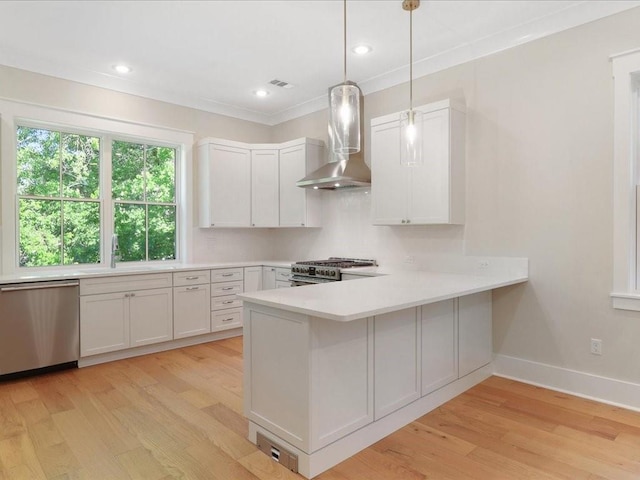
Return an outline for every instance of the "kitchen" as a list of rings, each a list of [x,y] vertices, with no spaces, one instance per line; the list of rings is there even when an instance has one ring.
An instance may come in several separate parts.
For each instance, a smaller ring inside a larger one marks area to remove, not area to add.
[[[365,191],[322,192],[323,226],[319,229],[205,229],[191,228],[191,262],[253,262],[271,259],[302,260],[337,256],[375,259],[381,265],[418,269],[446,256],[529,257],[529,283],[496,290],[493,296],[494,361],[497,371],[529,382],[637,408],[638,352],[635,340],[640,333],[636,312],[610,307],[614,268],[612,230],[614,226],[613,201],[614,129],[611,56],[637,48],[640,41],[637,31],[640,12],[635,8],[414,79],[416,104],[422,105],[448,98],[464,98],[467,109],[466,221],[464,225],[381,227],[370,224],[371,198]],[[303,137],[326,138],[326,109],[271,126],[119,92],[31,72],[25,67],[0,67],[0,96],[5,99],[196,133],[193,144],[209,136],[242,142],[277,143]],[[372,119],[407,108],[407,83],[365,95],[365,126]],[[602,339],[602,356],[592,355],[589,350],[590,338]],[[26,389],[12,394],[17,398],[32,399],[33,392]],[[8,272],[6,241],[3,235],[3,274]],[[114,365],[111,370],[122,377],[131,372],[118,372]],[[3,214],[3,233],[8,229]],[[339,57],[334,68],[340,73]]]

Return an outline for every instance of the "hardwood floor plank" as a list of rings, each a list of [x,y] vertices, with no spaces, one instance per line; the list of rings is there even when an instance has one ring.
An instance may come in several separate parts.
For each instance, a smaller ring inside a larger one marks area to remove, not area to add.
[[[125,480],[132,479],[157,480],[291,480],[301,478],[270,459],[247,440],[248,424],[242,409],[242,338],[236,338],[33,378],[0,383],[0,480],[44,479],[49,480]],[[492,377],[319,476],[317,480],[640,480],[640,413],[497,377]]]

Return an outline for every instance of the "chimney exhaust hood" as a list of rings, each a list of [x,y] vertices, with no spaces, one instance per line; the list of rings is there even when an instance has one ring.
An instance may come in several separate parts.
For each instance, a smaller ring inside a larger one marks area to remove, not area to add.
[[[333,190],[346,188],[365,187],[371,185],[371,173],[369,168],[364,161],[364,150],[362,147],[358,153],[345,155],[334,154],[334,140],[330,129],[329,128],[328,141],[329,162],[323,166],[307,175],[296,183],[297,187],[306,188]],[[360,135],[362,144],[364,144],[363,97],[360,91]],[[357,86],[355,83],[347,82],[349,83]],[[330,92],[333,87],[329,87]]]

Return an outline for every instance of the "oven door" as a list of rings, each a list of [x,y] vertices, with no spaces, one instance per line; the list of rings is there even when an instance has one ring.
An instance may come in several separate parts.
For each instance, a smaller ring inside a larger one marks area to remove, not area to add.
[[[291,287],[319,284],[326,283],[331,283],[336,280],[331,280],[322,278],[318,278],[310,276],[297,275],[293,275],[290,280]]]

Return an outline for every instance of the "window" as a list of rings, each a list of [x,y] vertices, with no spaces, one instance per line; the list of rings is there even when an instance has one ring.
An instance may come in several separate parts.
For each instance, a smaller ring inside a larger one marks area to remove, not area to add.
[[[112,143],[112,196],[114,200],[114,231],[119,237],[121,261],[159,260],[176,259],[176,211],[175,166],[176,150],[172,148],[118,141]]]
[[[68,265],[78,263],[98,263],[100,259],[100,209],[99,186],[100,138],[95,137],[20,126],[17,130],[17,182],[19,230],[19,266],[32,266]]]
[[[614,276],[612,297],[614,308],[640,311],[640,262],[636,259],[640,258],[640,188],[640,162],[638,145],[640,141],[640,49],[612,57],[614,80],[614,131],[613,208],[614,230],[613,242],[614,248]]]
[[[173,260],[177,258],[177,239],[178,211],[176,182],[177,158],[177,147],[112,139],[107,135],[80,134],[62,130],[18,125],[16,129],[16,172],[18,263],[19,267],[36,267],[100,263],[105,254],[101,246],[111,244],[106,240],[112,232],[118,234],[121,261]],[[100,173],[111,171],[110,178]]]

